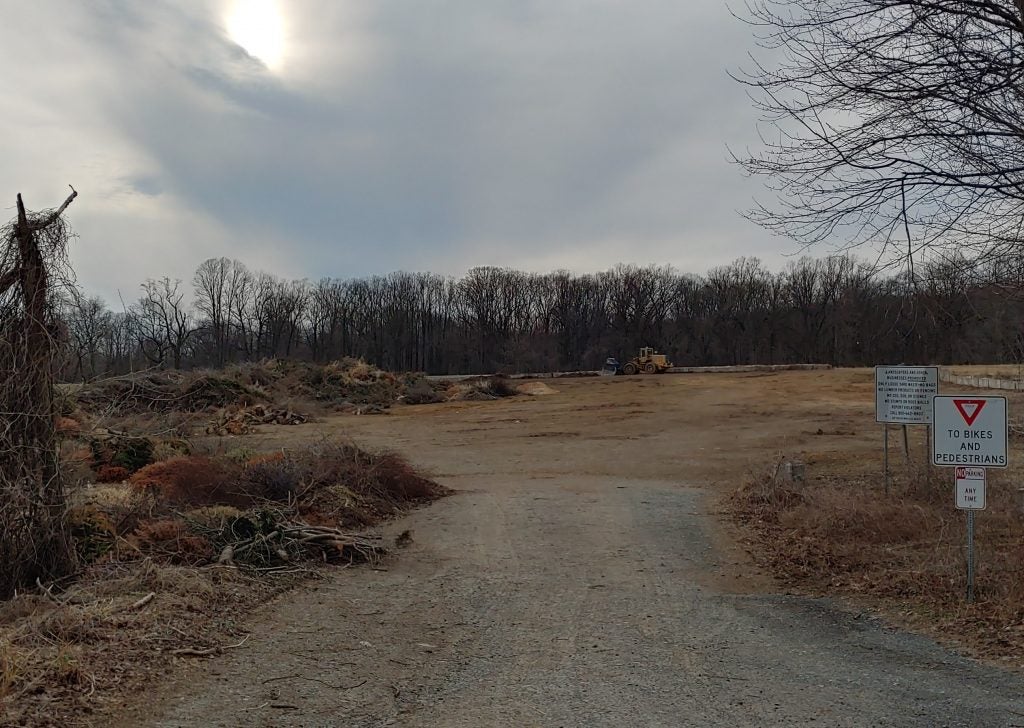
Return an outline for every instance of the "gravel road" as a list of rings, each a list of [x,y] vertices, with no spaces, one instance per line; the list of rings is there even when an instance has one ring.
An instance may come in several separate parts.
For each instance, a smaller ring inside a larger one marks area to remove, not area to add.
[[[580,430],[572,408],[551,403],[506,405],[500,410],[441,411],[433,418],[379,420],[361,426],[360,437],[424,454],[423,443],[435,446],[419,459],[459,493],[388,527],[391,534],[411,527],[415,542],[377,571],[365,568],[336,572],[312,587],[284,596],[255,615],[249,642],[211,662],[197,665],[150,702],[125,715],[125,726],[403,726],[478,728],[484,726],[1024,726],[1024,682],[1016,675],[966,659],[926,638],[889,628],[870,616],[856,614],[828,601],[768,593],[733,593],[718,576],[735,556],[721,547],[705,484],[665,476],[679,467],[657,465],[666,448],[645,438],[601,439],[606,429]],[[544,442],[514,429],[532,416],[551,435]]]

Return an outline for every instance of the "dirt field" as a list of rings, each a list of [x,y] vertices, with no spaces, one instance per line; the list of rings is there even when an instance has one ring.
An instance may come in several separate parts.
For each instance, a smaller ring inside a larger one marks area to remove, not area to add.
[[[468,402],[398,408],[389,416],[339,417],[308,425],[267,429],[245,442],[269,448],[345,432],[362,444],[393,447],[457,494],[389,526],[394,533],[411,527],[414,543],[380,570],[344,570],[309,588],[286,595],[254,614],[247,644],[211,661],[184,663],[177,679],[118,716],[121,725],[570,726],[794,726],[1024,726],[1024,681],[1014,674],[972,662],[926,637],[913,635],[829,600],[784,593],[736,544],[736,531],[721,514],[723,496],[785,454],[806,459],[810,479],[820,472],[863,475],[879,471],[880,428],[872,421],[872,372],[865,370],[562,380],[532,385],[535,395],[494,402]],[[924,459],[924,442],[915,436],[910,445],[914,458]]]

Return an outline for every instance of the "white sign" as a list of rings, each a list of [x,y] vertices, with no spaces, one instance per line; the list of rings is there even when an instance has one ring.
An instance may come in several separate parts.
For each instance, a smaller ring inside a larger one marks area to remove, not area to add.
[[[904,424],[930,424],[932,415],[931,399],[938,393],[938,367],[877,366],[875,370],[876,402],[876,422]]]
[[[984,510],[986,506],[986,469],[979,467],[962,467],[955,467],[955,480],[956,508],[966,510]]]
[[[932,463],[938,466],[969,466],[999,468],[1007,468],[1007,406],[1005,397],[980,397],[972,395],[953,395],[933,397],[933,414]]]

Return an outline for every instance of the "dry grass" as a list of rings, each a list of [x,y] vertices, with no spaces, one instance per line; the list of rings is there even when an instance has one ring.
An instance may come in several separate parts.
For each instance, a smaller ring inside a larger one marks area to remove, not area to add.
[[[102,716],[116,708],[121,693],[139,691],[171,670],[178,659],[173,651],[184,648],[210,648],[239,642],[245,612],[312,572],[254,576],[232,569],[201,570],[143,560],[127,564],[93,565],[73,587],[52,597],[25,593],[0,604],[0,725],[79,726],[109,724]],[[150,592],[156,595],[142,607],[133,606]]]
[[[118,702],[120,694],[138,691],[172,668],[178,648],[205,649],[237,642],[245,616],[254,604],[315,573],[310,565],[330,559],[332,544],[270,543],[270,535],[284,521],[334,527],[373,524],[398,515],[411,506],[443,495],[448,491],[415,473],[400,457],[387,453],[368,453],[349,443],[324,443],[291,451],[250,455],[245,458],[178,457],[148,465],[134,474],[129,483],[96,486],[76,491],[69,518],[79,561],[86,565],[76,580],[35,588],[0,604],[0,725],[93,725]],[[235,568],[215,563],[226,544],[253,538],[262,546],[234,555]],[[140,606],[134,606],[151,592],[155,596]]]
[[[928,471],[898,483],[887,497],[875,478],[823,477],[804,484],[785,483],[773,473],[752,478],[729,501],[734,518],[748,528],[748,544],[753,556],[787,584],[814,594],[834,594],[866,599],[894,617],[967,646],[973,653],[1024,667],[1024,582],[1024,518],[1014,490],[1001,476],[990,471],[988,510],[976,514],[976,604],[966,604],[966,530],[964,513],[954,508],[950,472]]]

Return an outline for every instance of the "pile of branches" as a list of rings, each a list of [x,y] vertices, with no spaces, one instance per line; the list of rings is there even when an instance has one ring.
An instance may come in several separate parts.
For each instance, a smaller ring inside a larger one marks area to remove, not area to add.
[[[516,386],[506,377],[495,375],[496,376],[481,377],[453,384],[450,399],[462,401],[489,401],[509,397],[517,396],[520,392]]]
[[[260,405],[250,407],[235,411],[222,411],[217,419],[211,422],[206,429],[207,434],[224,436],[229,435],[240,435],[249,433],[254,426],[269,424],[284,425],[297,425],[306,423],[309,419],[304,415],[285,408]]]
[[[317,526],[294,522],[283,522],[278,524],[268,533],[257,533],[247,537],[238,537],[233,527],[227,530],[237,538],[224,544],[216,561],[223,565],[234,565],[238,562],[257,567],[270,567],[299,560],[310,555],[326,562],[351,564],[360,563],[377,563],[387,552],[380,536],[349,533],[336,528]]]
[[[61,354],[62,328],[59,314],[61,298],[75,293],[67,258],[68,228],[61,215],[76,195],[74,191],[59,209],[38,214],[27,213],[20,195],[17,199],[18,219],[0,229],[0,410],[3,414],[0,420],[0,597],[8,596],[22,585],[65,574],[73,565],[72,552],[64,524],[64,495],[58,456],[54,384]]]
[[[200,412],[213,408],[251,404],[264,398],[260,393],[231,378],[209,375],[195,375],[176,372],[149,372],[140,374],[133,374],[84,385],[76,395],[77,402],[90,411],[120,414],[152,412],[163,413],[175,411],[186,412]]]

